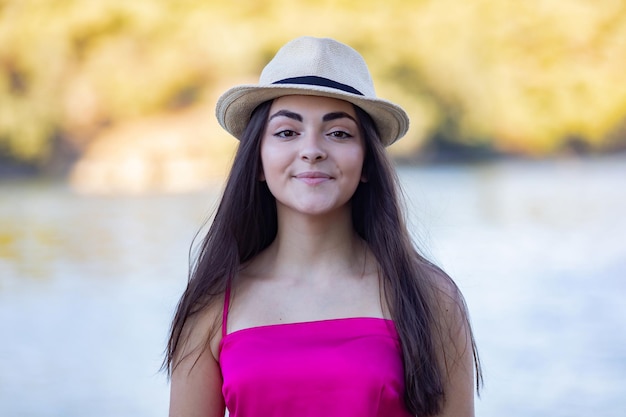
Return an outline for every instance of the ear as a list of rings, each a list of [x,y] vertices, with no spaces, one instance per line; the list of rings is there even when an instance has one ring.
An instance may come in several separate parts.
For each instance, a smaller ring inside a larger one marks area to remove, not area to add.
[[[261,167],[259,171],[258,177],[258,181],[260,182],[264,182],[266,179],[264,173],[263,167]]]
[[[364,172],[362,172],[360,180],[363,183],[367,183],[368,181],[368,179]]]

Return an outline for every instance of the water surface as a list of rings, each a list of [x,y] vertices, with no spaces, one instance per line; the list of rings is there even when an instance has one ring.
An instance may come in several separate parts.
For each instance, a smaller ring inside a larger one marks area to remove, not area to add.
[[[622,416],[626,407],[626,215],[626,158],[603,160],[499,163],[479,166],[403,167],[398,170],[407,195],[410,226],[420,246],[453,276],[467,298],[483,363],[486,385],[477,406],[477,416]],[[0,183],[0,416],[167,416],[168,382],[159,370],[171,315],[186,281],[189,244],[213,207],[219,189],[191,194],[132,197],[90,197],[74,194],[63,185],[44,183]]]

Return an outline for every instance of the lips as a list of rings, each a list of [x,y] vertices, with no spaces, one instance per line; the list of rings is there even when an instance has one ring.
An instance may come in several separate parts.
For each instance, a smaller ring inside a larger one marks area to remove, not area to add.
[[[333,177],[328,174],[321,172],[303,172],[303,173],[296,174],[294,178],[309,185],[316,185],[334,179]]]

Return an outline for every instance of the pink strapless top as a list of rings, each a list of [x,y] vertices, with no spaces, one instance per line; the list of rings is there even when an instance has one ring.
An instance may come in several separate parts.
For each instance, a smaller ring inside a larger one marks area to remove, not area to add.
[[[220,363],[223,379],[222,392],[231,417],[334,417],[410,417],[403,400],[404,390],[403,367],[398,335],[392,320],[377,318],[343,318],[310,322],[270,325],[245,329],[223,335],[220,345]],[[227,329],[225,312],[223,329]]]

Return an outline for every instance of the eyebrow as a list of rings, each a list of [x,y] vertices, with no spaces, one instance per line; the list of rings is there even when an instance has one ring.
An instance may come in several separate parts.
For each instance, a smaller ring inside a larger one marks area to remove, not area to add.
[[[358,124],[354,117],[345,112],[333,112],[327,114],[323,116],[322,121],[325,122],[343,118],[348,118]]]
[[[300,114],[286,110],[279,110],[274,114],[270,116],[268,120],[272,120],[276,117],[282,116],[287,117],[300,122],[303,122],[303,118]],[[325,114],[322,119],[323,122],[326,122],[343,118],[348,118],[357,123],[356,119],[347,113],[345,112],[330,112],[332,113]]]
[[[300,114],[286,110],[279,110],[279,111],[272,115],[267,121],[271,120],[276,117],[282,116],[290,118],[300,122],[304,121],[303,120],[302,116]]]

